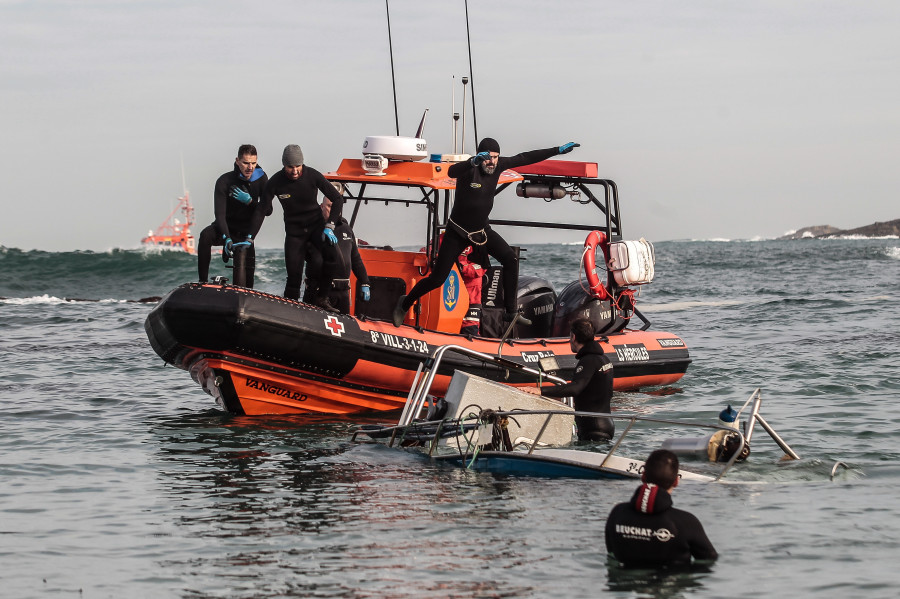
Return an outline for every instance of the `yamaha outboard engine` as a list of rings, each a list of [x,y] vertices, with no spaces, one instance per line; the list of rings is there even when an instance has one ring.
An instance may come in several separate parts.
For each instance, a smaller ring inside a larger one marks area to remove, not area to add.
[[[551,284],[544,278],[523,275],[518,278],[517,305],[523,316],[533,321],[530,326],[516,324],[514,331],[513,338],[550,337],[556,296]],[[490,337],[501,337],[507,328],[508,322],[503,321],[504,307],[501,280],[501,267],[491,267],[487,270],[487,283],[482,293],[483,305],[481,323],[481,334]]]
[[[565,287],[558,296],[550,336],[555,337],[569,337],[571,329],[571,323],[578,319],[586,318],[592,322],[598,334],[607,334],[621,330],[628,322],[617,312],[613,313],[610,300],[601,301],[587,292],[580,281],[573,281]]]
[[[554,311],[557,298],[551,284],[545,279],[533,276],[520,275],[518,288],[517,303],[519,309],[525,317],[532,321],[531,326],[515,325],[519,337],[549,337],[551,332]]]

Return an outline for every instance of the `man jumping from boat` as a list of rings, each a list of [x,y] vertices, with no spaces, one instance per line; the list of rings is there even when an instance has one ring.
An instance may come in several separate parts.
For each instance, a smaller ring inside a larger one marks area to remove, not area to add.
[[[443,285],[460,253],[469,245],[484,246],[488,254],[498,260],[502,266],[505,309],[505,320],[512,320],[517,314],[517,284],[518,260],[515,253],[505,240],[490,227],[489,219],[499,178],[503,171],[542,161],[556,155],[570,152],[581,144],[570,142],[558,147],[529,151],[509,157],[500,157],[500,145],[494,138],[483,138],[477,147],[477,154],[468,160],[453,164],[447,171],[448,177],[456,179],[456,197],[448,222],[447,228],[431,273],[416,284],[408,294],[399,298],[392,315],[393,324],[399,327],[416,301],[427,293]],[[528,321],[520,316],[519,322],[528,325]]]
[[[254,283],[255,255],[253,240],[258,233],[264,219],[272,211],[270,206],[267,212],[260,199],[268,181],[267,175],[257,163],[257,151],[254,145],[244,144],[239,147],[233,170],[225,173],[217,179],[214,189],[214,222],[201,231],[198,242],[198,273],[200,282],[205,283],[208,279],[212,246],[223,246],[223,258],[230,258],[235,246],[242,247],[246,253],[245,266],[245,286],[252,288]]]
[[[338,309],[329,301],[328,294],[332,286],[333,272],[337,262],[335,245],[339,242],[333,230],[340,221],[343,197],[320,172],[304,163],[303,153],[298,145],[292,144],[283,148],[283,169],[270,178],[264,194],[263,201],[271,212],[272,199],[277,196],[283,207],[285,227],[285,257],[287,276],[284,298],[299,299],[302,276],[308,242],[322,255],[323,263],[321,274],[318,278],[319,288],[312,293],[313,304],[327,311],[337,313]],[[330,216],[327,222],[317,201],[317,190],[322,192],[332,203]]]
[[[651,453],[645,463],[641,477],[642,483],[629,502],[617,504],[610,512],[605,527],[605,537],[607,550],[615,559],[626,567],[647,568],[690,565],[692,559],[713,561],[717,559],[718,554],[697,518],[688,512],[672,507],[671,491],[679,484],[679,462],[677,456],[669,450],[659,449]]]

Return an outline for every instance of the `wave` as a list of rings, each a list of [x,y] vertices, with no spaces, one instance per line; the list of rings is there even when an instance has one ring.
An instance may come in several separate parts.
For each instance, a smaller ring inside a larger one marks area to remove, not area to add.
[[[79,251],[69,252],[25,251],[6,248],[0,254],[0,267],[4,274],[0,281],[0,296],[23,299],[42,298],[36,301],[50,301],[53,297],[65,302],[67,298],[107,298],[119,300],[161,295],[179,284],[196,278],[196,258],[187,254],[164,252],[148,253],[142,250],[112,250],[108,252]]]
[[[36,302],[71,301],[84,297],[88,301],[139,301],[163,295],[179,285],[197,279],[197,257],[179,252],[139,249],[128,250],[51,252],[0,247],[0,297]],[[723,267],[734,273],[745,271],[739,277],[776,277],[764,280],[781,280],[788,272],[793,278],[811,269],[821,272],[826,266],[830,277],[839,277],[842,272],[859,272],[869,262],[879,260],[892,263],[900,258],[900,247],[892,240],[852,239],[800,240],[796,241],[734,240],[713,238],[704,240],[679,240],[657,243],[656,266],[657,281],[647,290],[664,303],[669,277],[705,280],[693,297],[709,298],[710,290],[731,301],[725,290],[737,282],[722,279]],[[580,275],[581,241],[530,245],[521,265],[521,273],[545,278],[560,289]],[[279,293],[284,283],[284,254],[281,248],[258,248],[257,253],[257,289]],[[679,311],[704,306],[729,305],[690,301],[647,308],[659,311]],[[214,254],[210,274],[231,277],[230,272]]]
[[[832,236],[827,236],[819,239],[832,240],[836,239],[843,240],[891,240],[900,239],[900,236],[895,235],[879,236],[850,235],[849,235],[836,235]]]
[[[656,312],[669,312],[684,311],[697,308],[742,305],[746,301],[734,300],[702,301],[690,301],[674,302],[663,304],[640,304],[640,311],[649,313]]]
[[[158,296],[132,300],[112,298],[88,299],[90,298],[58,297],[45,294],[40,296],[24,297],[0,297],[0,304],[17,305],[55,305],[75,303],[80,302],[106,304],[141,303],[153,303],[160,299]]]
[[[723,238],[719,237],[707,238],[687,238],[668,240],[666,241],[673,243],[738,243],[757,242],[770,241],[773,239],[756,236],[752,238]]]

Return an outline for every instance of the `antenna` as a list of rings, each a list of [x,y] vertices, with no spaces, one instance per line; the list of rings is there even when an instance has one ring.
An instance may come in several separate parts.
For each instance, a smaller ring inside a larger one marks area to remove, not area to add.
[[[469,62],[469,75],[473,78],[472,89],[472,112],[474,136],[477,144],[478,140],[477,131],[477,125],[475,107],[474,84],[474,79],[472,65],[472,60],[471,45],[469,29],[468,4],[467,0],[465,2],[466,27]]]
[[[399,136],[399,125],[397,105],[397,101],[396,86],[394,72],[394,65],[392,48],[389,8],[389,0],[385,0],[386,6],[387,19],[389,43],[389,49],[390,57],[394,104],[396,136]],[[471,52],[470,54],[470,64],[471,62]],[[471,69],[471,63],[470,65],[470,71]]]
[[[465,76],[461,78],[463,86],[463,94],[462,117],[462,130],[461,149],[460,147],[461,152],[465,153],[465,124],[466,120],[465,116],[466,112],[465,110],[466,106],[466,86],[469,82],[469,78]]]
[[[424,112],[416,133],[415,138],[421,138],[424,131],[425,122],[428,110],[427,107]]]
[[[460,115],[455,110],[455,75],[453,75],[451,83],[451,110],[452,120],[451,124],[452,144],[452,151],[455,155],[457,152],[457,123]]]

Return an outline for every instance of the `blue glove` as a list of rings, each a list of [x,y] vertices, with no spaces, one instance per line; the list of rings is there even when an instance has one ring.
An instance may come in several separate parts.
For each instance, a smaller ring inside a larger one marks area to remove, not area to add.
[[[223,245],[222,256],[224,261],[226,261],[232,257],[232,252],[233,242],[231,238],[223,235]]]
[[[470,159],[471,164],[477,167],[490,157],[489,152],[480,152],[478,153]]]
[[[322,240],[327,242],[332,246],[336,245],[338,241],[332,229],[326,227],[323,231],[322,236]]]
[[[572,142],[568,142],[558,148],[558,154],[565,154],[571,152],[575,147],[580,147],[579,143]]]
[[[367,302],[370,301],[371,295],[370,290],[370,286],[367,284],[365,284],[361,286],[362,297],[363,301]]]
[[[231,197],[242,203],[246,205],[250,203],[252,199],[249,193],[237,187],[234,187],[231,193]]]
[[[232,244],[232,251],[239,246],[244,247],[248,247],[253,245],[252,235],[247,235],[244,241]]]

